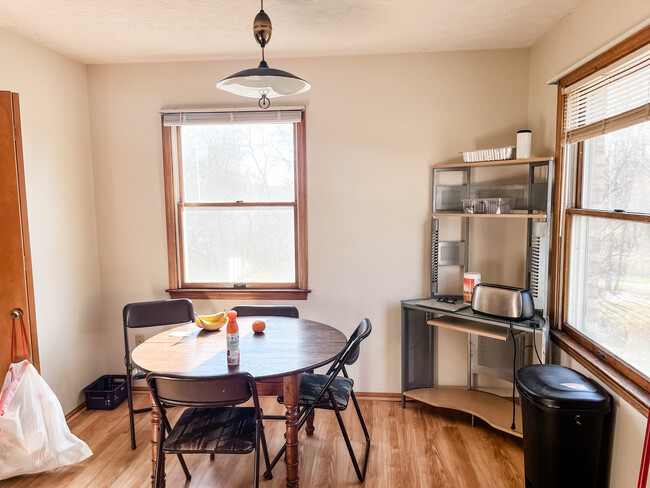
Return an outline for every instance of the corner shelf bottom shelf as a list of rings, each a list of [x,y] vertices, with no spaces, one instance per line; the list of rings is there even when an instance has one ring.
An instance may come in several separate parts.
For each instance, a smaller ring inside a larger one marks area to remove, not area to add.
[[[410,390],[403,392],[404,396],[431,405],[438,407],[463,411],[480,418],[493,427],[514,436],[523,437],[521,413],[520,405],[515,406],[516,430],[511,430],[512,416],[512,401],[486,392],[449,387],[437,387]]]

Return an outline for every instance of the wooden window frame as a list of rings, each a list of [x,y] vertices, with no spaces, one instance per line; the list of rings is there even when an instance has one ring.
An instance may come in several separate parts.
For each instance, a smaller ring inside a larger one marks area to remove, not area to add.
[[[585,216],[650,223],[650,215],[630,212],[622,213],[610,211],[600,211],[580,208],[583,142],[578,143],[575,196],[576,206],[569,209],[563,189],[567,186],[564,153],[565,149],[562,144],[562,138],[564,131],[564,102],[563,89],[616,62],[650,43],[650,25],[562,77],[558,82],[556,131],[555,168],[553,198],[553,207],[560,210],[552,225],[552,243],[549,315],[551,326],[551,339],[567,354],[581,364],[646,417],[650,406],[650,382],[647,377],[567,323],[568,306],[569,256],[571,233],[571,224],[573,216]]]
[[[307,205],[306,182],[306,144],[305,115],[303,110],[300,122],[294,123],[295,191],[295,203],[258,203],[254,202],[230,203],[188,203],[178,202],[177,187],[174,177],[176,172],[174,166],[176,159],[179,163],[179,170],[182,163],[180,152],[180,126],[166,126],[161,118],[162,132],[163,162],[169,278],[169,287],[166,291],[174,298],[205,299],[231,299],[306,300],[309,293],[308,285],[307,246]],[[182,228],[181,207],[202,207],[209,206],[248,207],[261,206],[293,206],[295,210],[294,220],[295,244],[295,259],[296,281],[292,283],[283,283],[279,284],[267,283],[246,284],[243,289],[233,283],[218,283],[184,284],[182,276],[183,264],[182,240],[180,234]],[[177,151],[176,158],[173,152],[173,131],[176,131]],[[179,180],[182,173],[178,171]]]

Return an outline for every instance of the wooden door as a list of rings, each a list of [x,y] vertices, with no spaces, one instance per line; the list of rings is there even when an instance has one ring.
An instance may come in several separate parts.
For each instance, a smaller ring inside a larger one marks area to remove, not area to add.
[[[28,358],[39,369],[39,365],[34,308],[32,275],[25,190],[19,105],[18,94],[0,90],[0,385],[12,360],[21,360],[23,355],[20,326],[21,322],[12,317],[19,309],[22,313],[23,329]],[[12,332],[16,338],[14,357],[10,354]]]

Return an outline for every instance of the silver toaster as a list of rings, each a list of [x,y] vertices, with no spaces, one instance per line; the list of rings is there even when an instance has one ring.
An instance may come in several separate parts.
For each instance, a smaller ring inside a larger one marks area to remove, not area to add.
[[[533,318],[535,312],[533,299],[529,290],[501,285],[481,283],[474,287],[472,298],[471,307],[474,312],[490,315],[501,318],[513,320],[525,320]]]

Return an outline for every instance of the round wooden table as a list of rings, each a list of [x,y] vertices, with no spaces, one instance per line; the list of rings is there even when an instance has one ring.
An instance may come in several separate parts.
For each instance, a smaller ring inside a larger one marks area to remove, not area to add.
[[[341,332],[331,326],[310,320],[282,317],[238,317],[240,340],[240,365],[233,367],[227,365],[226,352],[226,334],[225,327],[218,331],[208,331],[189,324],[165,331],[147,340],[132,352],[132,361],[140,368],[147,372],[185,374],[199,376],[212,376],[244,371],[250,373],[258,382],[259,395],[274,395],[283,394],[286,411],[286,447],[287,487],[298,487],[298,398],[301,373],[330,363],[342,352],[347,340]],[[152,415],[152,484],[154,478],[160,416],[158,410],[153,406]],[[252,334],[251,324],[260,318],[266,321],[266,328],[263,334]]]

